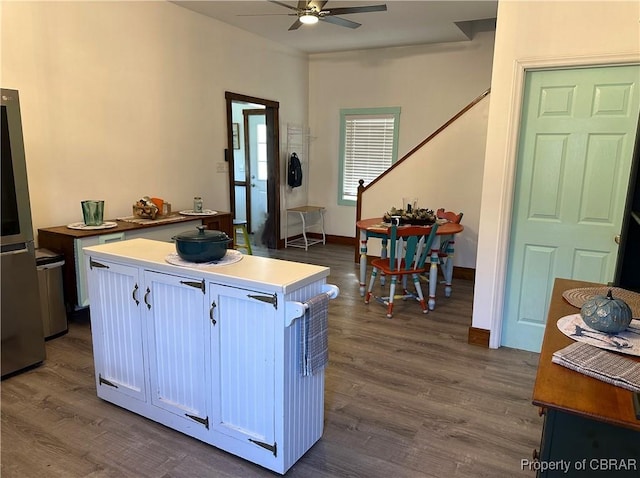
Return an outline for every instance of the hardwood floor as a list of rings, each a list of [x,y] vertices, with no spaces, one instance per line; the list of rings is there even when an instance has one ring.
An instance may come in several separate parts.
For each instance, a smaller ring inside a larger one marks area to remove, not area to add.
[[[462,280],[455,281],[452,298],[445,298],[440,287],[436,309],[423,316],[417,303],[397,303],[393,319],[386,319],[384,307],[376,303],[365,305],[358,292],[358,267],[353,262],[353,248],[340,245],[315,245],[308,250],[294,249],[272,251],[256,248],[255,254],[331,266],[329,282],[340,286],[340,296],[330,303],[330,362],[326,370],[325,425],[323,437],[288,471],[287,477],[495,477],[534,476],[534,472],[521,469],[521,459],[531,459],[533,449],[539,446],[542,422],[530,400],[539,354],[504,348],[493,350],[467,344],[467,332],[470,325],[473,283]],[[1,382],[1,473],[3,478],[48,477],[265,477],[278,475],[97,398],[93,378],[92,346],[88,319],[71,321],[68,334],[47,342],[47,360],[41,366]]]

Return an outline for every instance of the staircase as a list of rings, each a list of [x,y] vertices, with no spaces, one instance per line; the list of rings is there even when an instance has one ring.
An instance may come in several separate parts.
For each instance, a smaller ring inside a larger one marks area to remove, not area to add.
[[[465,230],[457,239],[454,266],[475,269],[478,232],[490,95],[487,89],[437,130],[395,163],[384,173],[367,185],[361,183],[358,189],[356,220],[371,217],[380,217],[393,206],[401,207],[402,197],[418,197],[420,207],[436,210],[442,207],[448,210],[463,211],[465,219]],[[369,255],[379,255],[379,244],[371,240]],[[355,262],[359,262],[359,237],[355,236]]]

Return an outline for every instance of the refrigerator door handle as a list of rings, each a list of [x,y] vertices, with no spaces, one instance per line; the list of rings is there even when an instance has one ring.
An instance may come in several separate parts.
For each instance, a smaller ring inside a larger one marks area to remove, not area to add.
[[[1,253],[3,255],[11,255],[22,254],[31,252],[28,246],[23,243],[18,243],[20,244],[15,244],[7,246],[3,246]]]

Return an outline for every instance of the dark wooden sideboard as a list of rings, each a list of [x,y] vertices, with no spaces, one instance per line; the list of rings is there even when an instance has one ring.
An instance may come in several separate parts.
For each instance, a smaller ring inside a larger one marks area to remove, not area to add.
[[[171,221],[161,221],[140,224],[117,220],[110,220],[118,225],[108,229],[90,230],[82,230],[70,229],[65,225],[38,229],[38,247],[48,249],[64,256],[65,264],[63,268],[63,283],[65,303],[68,311],[84,306],[78,296],[78,255],[82,252],[76,250],[86,238],[93,238],[97,236],[110,237],[116,237],[120,240],[133,236],[143,235],[148,232],[163,236],[163,240],[170,240],[171,233],[161,234],[162,230],[170,228],[175,231],[176,226],[183,225],[185,229],[194,224],[202,224],[211,230],[220,230],[233,237],[231,212],[217,212],[216,214],[204,216],[181,216],[175,213],[170,216]]]
[[[540,452],[534,452],[535,463],[531,467],[538,470],[538,477],[569,477],[640,476],[640,420],[636,419],[633,403],[633,392],[587,376],[551,362],[553,353],[571,344],[573,340],[558,330],[556,323],[561,317],[580,312],[562,298],[562,293],[569,289],[603,285],[565,279],[556,279],[550,303],[548,316],[533,393],[533,404],[538,405],[544,418]],[[624,355],[632,360],[640,362],[640,357]]]

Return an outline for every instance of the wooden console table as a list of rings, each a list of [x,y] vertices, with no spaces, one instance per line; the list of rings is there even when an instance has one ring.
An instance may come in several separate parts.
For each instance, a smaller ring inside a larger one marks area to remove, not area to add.
[[[38,229],[38,247],[48,249],[64,256],[65,264],[62,269],[65,304],[69,311],[89,305],[84,274],[82,247],[100,243],[117,241],[137,237],[145,237],[159,240],[170,241],[172,236],[187,229],[191,225],[204,224],[208,229],[224,231],[230,238],[233,234],[231,212],[217,212],[216,214],[205,216],[182,216],[177,213],[168,216],[171,221],[163,221],[159,219],[154,222],[140,224],[118,220],[109,220],[117,223],[117,227],[95,230],[80,230],[70,229],[65,225]]]
[[[574,342],[557,329],[556,323],[561,317],[580,312],[563,299],[562,293],[569,289],[603,285],[565,279],[555,279],[533,393],[533,404],[540,406],[544,419],[540,453],[534,452],[534,459],[530,468],[537,470],[539,477],[569,477],[640,476],[640,420],[636,419],[633,404],[633,392],[587,376],[551,362],[552,354]],[[630,359],[640,362],[640,357],[625,355]]]

